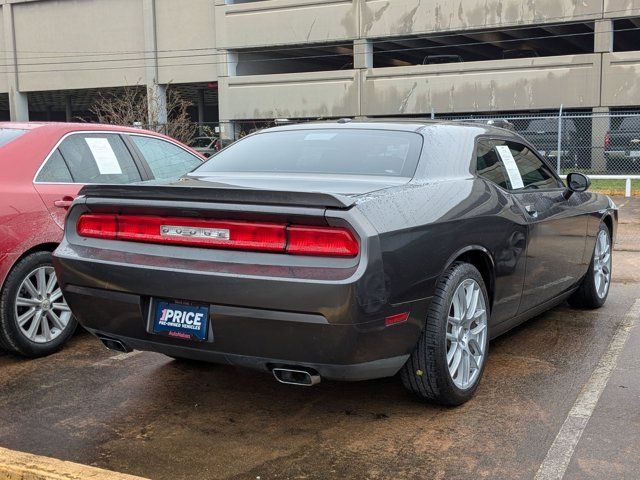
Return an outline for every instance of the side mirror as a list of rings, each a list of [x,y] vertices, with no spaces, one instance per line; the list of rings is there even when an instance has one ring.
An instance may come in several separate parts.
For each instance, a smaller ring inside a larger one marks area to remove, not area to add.
[[[567,175],[567,188],[562,195],[567,199],[575,192],[584,192],[588,190],[591,184],[590,179],[585,175],[581,173],[574,172]]]

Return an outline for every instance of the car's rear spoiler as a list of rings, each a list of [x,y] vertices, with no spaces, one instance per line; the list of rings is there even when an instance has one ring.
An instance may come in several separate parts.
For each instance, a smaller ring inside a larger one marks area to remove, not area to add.
[[[136,185],[88,185],[82,188],[79,194],[87,198],[111,198],[145,200],[187,201],[202,202],[215,202],[224,203],[278,205],[348,209],[356,202],[350,196],[318,192],[304,192],[234,188],[217,187],[193,185],[185,186],[177,184],[169,185],[138,184]]]

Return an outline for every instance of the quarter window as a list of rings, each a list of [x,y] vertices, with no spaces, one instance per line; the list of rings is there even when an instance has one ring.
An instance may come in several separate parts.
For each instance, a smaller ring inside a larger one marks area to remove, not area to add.
[[[36,179],[37,182],[67,183],[73,183],[73,179],[67,166],[63,158],[58,149],[56,149],[51,155],[40,171]]]
[[[189,172],[203,163],[199,158],[174,144],[170,142],[156,138],[137,135],[132,135],[131,139],[142,154],[147,162],[155,179],[168,179],[177,178]]]
[[[477,171],[478,175],[489,180],[505,189],[516,191],[526,189],[550,189],[563,187],[547,165],[532,151],[524,145],[514,142],[509,142],[497,140],[484,140],[477,143]]]

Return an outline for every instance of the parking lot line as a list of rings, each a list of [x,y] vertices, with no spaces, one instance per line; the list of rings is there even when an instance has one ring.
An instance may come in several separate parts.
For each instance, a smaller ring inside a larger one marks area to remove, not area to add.
[[[11,450],[0,447],[0,478],[4,480],[147,480],[143,478],[119,473],[79,464]]]
[[[93,366],[105,366],[110,364],[113,362],[117,362],[122,361],[143,353],[143,352],[139,350],[135,350],[127,353],[121,353],[105,359],[94,363]]]
[[[637,299],[620,324],[607,349],[600,359],[595,369],[576,400],[535,476],[535,480],[559,480],[563,478],[581,436],[615,367],[631,331],[640,315],[640,299]]]

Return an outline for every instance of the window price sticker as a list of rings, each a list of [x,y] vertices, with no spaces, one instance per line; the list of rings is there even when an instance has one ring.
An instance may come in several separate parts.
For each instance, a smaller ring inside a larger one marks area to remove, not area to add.
[[[508,146],[502,145],[495,147],[504,165],[511,184],[512,189],[519,189],[524,188],[523,180],[511,151]]]

